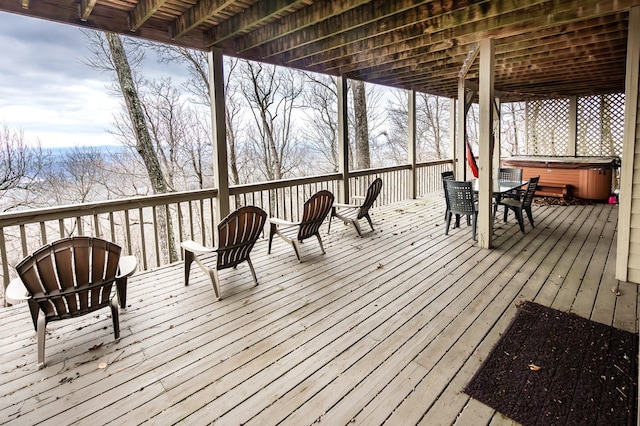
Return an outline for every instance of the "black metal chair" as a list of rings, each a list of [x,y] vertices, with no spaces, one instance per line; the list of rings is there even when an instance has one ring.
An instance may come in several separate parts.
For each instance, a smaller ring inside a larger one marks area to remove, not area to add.
[[[506,168],[499,168],[498,171],[498,177],[497,175],[498,180],[505,181],[514,182],[518,182],[522,181],[523,171],[522,169]]]
[[[455,180],[453,171],[445,171],[441,173],[443,190],[446,204],[445,217],[445,221],[446,221],[449,210],[449,203],[447,195],[447,190],[446,188],[445,181],[451,180]],[[456,219],[456,223],[459,224],[459,216],[457,216]]]
[[[446,194],[448,202],[448,208],[446,220],[446,226],[445,235],[448,235],[451,219],[454,214],[458,217],[463,215],[467,217],[468,222],[471,221],[473,241],[476,241],[477,206],[474,197],[473,182],[465,181],[445,180],[444,182],[446,189]]]
[[[523,211],[526,212],[532,227],[535,227],[532,211],[532,203],[539,180],[539,176],[530,178],[526,190],[525,190],[521,199],[517,199],[507,198],[500,200],[499,204],[505,206],[505,221],[506,223],[508,209],[513,210],[516,216],[522,233],[524,233],[524,224]]]
[[[499,181],[516,182],[522,182],[523,173],[523,169],[509,168],[499,168],[498,171],[497,178]],[[496,213],[500,199],[505,198],[510,198],[518,200],[520,199],[523,192],[523,189],[516,189],[509,192],[502,194],[494,205],[494,218]],[[505,207],[504,214],[504,221],[506,221],[508,211]]]

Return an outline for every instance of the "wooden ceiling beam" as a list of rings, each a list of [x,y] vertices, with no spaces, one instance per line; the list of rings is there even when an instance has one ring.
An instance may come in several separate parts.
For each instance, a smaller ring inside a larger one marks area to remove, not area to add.
[[[423,22],[439,20],[444,15],[450,12],[453,7],[478,7],[488,4],[488,0],[479,5],[474,4],[469,0],[454,2],[450,0],[442,2],[429,2],[425,1],[418,3],[413,1],[391,2],[387,0],[378,0],[344,13],[339,16],[319,22],[313,26],[302,31],[298,31],[292,34],[286,39],[279,39],[261,46],[261,54],[266,58],[286,52],[287,60],[299,60],[313,54],[332,49],[361,40],[370,38],[372,34],[383,34],[397,31],[402,28],[409,27],[421,34],[429,29]]]
[[[607,33],[600,35],[601,43],[595,43],[592,36],[587,36],[581,39],[575,39],[575,44],[568,46],[566,42],[557,42],[546,45],[533,45],[529,48],[525,48],[518,50],[512,50],[505,46],[496,47],[496,74],[509,68],[518,68],[522,62],[535,64],[548,58],[555,60],[562,58],[569,60],[576,58],[582,59],[590,55],[601,55],[613,52],[624,54],[626,50],[626,33],[619,33]],[[421,69],[430,69],[443,62],[444,58],[419,60],[419,55],[399,61],[390,62],[381,67],[376,67],[360,70],[360,73],[375,79],[381,78],[384,74],[392,74],[396,77],[406,75],[411,76]],[[460,52],[456,55],[451,55],[451,63],[461,63],[464,59]]]
[[[211,29],[208,35],[207,45],[212,46],[239,35],[272,20],[277,16],[282,14],[294,5],[303,3],[303,0],[270,0],[268,1],[260,1],[254,4],[242,13],[235,15],[216,26]]]
[[[610,82],[612,77],[619,76],[624,83],[624,70],[615,72],[603,66],[601,71],[595,72],[589,72],[595,66],[606,65],[607,61],[598,61],[588,64],[574,65],[568,73],[566,68],[561,68],[542,70],[540,72],[523,74],[521,78],[504,78],[501,76],[496,76],[496,88],[502,91],[512,91],[514,87],[525,87],[532,88],[531,84],[537,84],[541,86],[540,93],[544,93],[544,87],[559,84],[569,87],[575,83],[582,81],[602,81],[604,86],[611,86]],[[412,78],[403,78],[379,80],[370,79],[369,81],[374,81],[378,84],[387,85],[409,87],[429,87],[432,82],[437,82],[432,86],[437,86],[438,77],[442,75],[443,71],[429,73],[418,73]],[[477,79],[477,73],[469,76],[472,81]],[[455,69],[450,69],[450,73],[455,72]]]
[[[276,22],[266,25],[243,36],[236,41],[236,52],[241,53],[256,48],[279,38],[288,37],[296,31],[303,31],[317,23],[342,14],[357,7],[370,2],[372,0],[331,0],[333,1],[316,2],[287,16],[284,16]]]
[[[553,75],[564,80],[569,80],[574,77],[574,73],[581,72],[587,69],[591,69],[591,74],[601,73],[604,74],[619,71],[614,67],[608,66],[616,55],[613,54],[609,55],[605,55],[587,60],[557,60],[549,59],[546,61],[541,61],[536,64],[522,64],[515,68],[509,73],[504,73],[496,72],[496,80],[519,80],[531,78],[531,76],[538,76]],[[385,77],[377,77],[376,75],[368,74],[364,75],[370,80],[375,80],[383,84],[389,84],[389,81],[420,80],[422,74],[428,77],[446,76],[453,77],[454,75],[455,67],[450,64],[444,64],[438,67],[426,68],[423,71],[417,70],[412,73],[405,73],[393,75],[387,73]],[[469,79],[477,78],[478,74],[477,65],[467,73]]]
[[[79,17],[81,21],[87,21],[92,12],[94,7],[96,3],[96,0],[81,0],[79,6],[80,10],[79,11]]]
[[[426,53],[430,45],[451,41],[456,45],[469,45],[480,40],[485,37],[492,37],[498,39],[517,36],[529,32],[533,27],[541,31],[547,28],[557,27],[570,24],[578,20],[576,8],[581,9],[581,19],[598,18],[602,16],[600,7],[597,0],[574,0],[570,2],[563,2],[559,0],[553,0],[555,7],[548,9],[553,15],[541,15],[541,8],[546,5],[537,5],[524,9],[520,9],[484,20],[464,22],[456,26],[449,27],[444,30],[416,36],[416,32],[410,29],[401,30],[394,34],[376,35],[360,42],[310,57],[303,64],[307,66],[319,66],[330,71],[334,67],[346,66],[346,70],[341,68],[340,72],[348,73],[350,68],[359,68],[359,63],[369,63],[387,55],[394,49],[400,53],[407,48],[423,48]],[[630,4],[637,0],[620,0]],[[296,62],[287,58],[288,63]]]
[[[165,4],[167,0],[139,0],[137,4],[129,14],[129,22],[130,30],[134,32],[138,30],[150,18],[157,12],[159,8]]]
[[[615,33],[601,35],[601,39],[609,40],[609,44],[601,47],[596,44],[586,44],[593,41],[591,36],[576,41],[576,45],[569,47],[564,43],[555,43],[548,46],[534,46],[515,51],[507,49],[504,53],[496,54],[496,73],[499,74],[520,67],[522,63],[533,64],[548,58],[556,61],[562,58],[576,57],[581,58],[591,55],[605,55],[614,52],[620,55],[624,55],[626,50],[626,33],[615,39]],[[464,61],[463,51],[448,58],[443,57],[421,61],[419,55],[399,61],[391,62],[384,64],[380,67],[375,67],[359,70],[358,74],[373,79],[379,79],[388,74],[400,78],[406,76],[411,77],[421,70],[433,70],[444,63],[459,64]],[[615,44],[611,44],[614,40],[619,42]],[[502,49],[496,48],[496,52]],[[614,59],[609,54],[609,58]]]
[[[432,44],[451,42],[450,31],[462,25],[474,28],[471,24],[482,25],[482,23],[497,20],[503,15],[502,2],[490,2],[469,5],[463,9],[448,10],[442,9],[439,14],[432,16],[422,11],[420,7],[399,15],[394,16],[379,24],[380,28],[372,25],[334,36],[320,44],[313,44],[302,46],[298,44],[283,55],[288,63],[307,59],[306,63],[310,65],[318,65],[336,56],[343,57],[346,51],[355,54],[378,48],[397,45],[410,41],[425,46]],[[530,0],[524,10],[528,10],[532,7],[543,5],[551,0]],[[522,10],[519,5],[518,11]]]
[[[381,71],[397,69],[398,65],[406,61],[413,63],[417,67],[427,66],[431,62],[444,57],[461,64],[468,50],[468,46],[462,45],[455,45],[444,51],[427,51],[425,47],[419,44],[412,43],[401,47],[396,47],[398,53],[394,54],[392,48],[385,48],[377,49],[371,52],[372,57],[366,62],[346,64],[340,64],[335,61],[323,68],[328,72],[347,74],[359,69],[375,68]],[[604,37],[607,32],[614,31],[626,35],[627,24],[625,19],[620,13],[597,19],[597,23],[603,20],[604,24],[593,29],[593,20],[572,24],[563,29],[559,27],[550,28],[532,33],[527,33],[501,40],[496,45],[496,55],[500,55],[509,50],[516,50],[527,51],[538,46],[546,50],[546,44],[561,39],[565,39],[567,43],[574,43],[574,38],[571,33],[586,33],[594,37]],[[559,47],[555,45],[549,45],[549,50]]]
[[[174,40],[183,36],[188,32],[203,24],[214,15],[218,13],[233,4],[234,0],[198,0],[195,5],[188,9],[172,22],[170,26],[170,35]]]

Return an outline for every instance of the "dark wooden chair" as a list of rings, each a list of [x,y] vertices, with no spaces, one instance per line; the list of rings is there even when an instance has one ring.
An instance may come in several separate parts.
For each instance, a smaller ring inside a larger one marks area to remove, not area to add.
[[[273,236],[277,234],[279,236],[288,243],[292,245],[297,258],[301,262],[300,248],[299,243],[313,236],[317,238],[323,255],[325,253],[319,231],[320,227],[330,212],[334,201],[334,196],[330,191],[322,190],[310,197],[304,204],[302,220],[298,222],[293,222],[284,220],[277,218],[269,218],[270,226],[268,253],[270,253],[272,244]]]
[[[381,178],[377,178],[369,185],[366,196],[353,196],[354,199],[362,199],[362,204],[359,205],[334,203],[331,209],[331,214],[328,227],[328,232],[330,232],[331,222],[334,216],[341,220],[346,224],[353,224],[359,236],[362,237],[362,231],[359,222],[360,219],[365,218],[368,222],[372,231],[374,230],[369,211],[375,202],[380,193],[383,183]]]
[[[250,258],[250,253],[264,229],[267,218],[267,213],[258,207],[252,206],[244,206],[231,213],[218,224],[218,244],[214,247],[206,247],[192,240],[183,241],[181,245],[184,251],[184,266],[185,286],[189,284],[189,280],[191,265],[194,260],[209,277],[211,281],[217,300],[221,299],[221,290],[218,270],[234,267],[245,261],[248,263],[254,282],[258,285],[256,274]],[[211,267],[206,266],[199,256],[212,253],[216,253],[216,261],[215,266]]]
[[[44,367],[44,358],[46,326],[49,322],[83,316],[108,306],[111,308],[115,340],[119,339],[119,314],[118,305],[113,293],[114,283],[122,308],[126,303],[126,292],[127,278],[135,272],[136,262],[131,260],[132,256],[127,256],[126,271],[121,262],[121,248],[114,243],[93,237],[78,236],[58,240],[39,249],[19,263],[16,268],[19,277],[30,297],[27,299],[38,340],[38,368]]]
[[[476,239],[477,207],[474,195],[473,186],[472,182],[468,181],[445,180],[444,184],[446,188],[445,192],[448,200],[448,208],[446,220],[446,226],[445,235],[448,235],[451,219],[453,215],[466,216],[468,221],[471,220],[472,231],[472,235],[474,242]]]
[[[532,203],[539,180],[539,176],[530,178],[526,189],[523,194],[522,198],[518,199],[508,198],[500,200],[499,204],[503,206],[507,209],[513,210],[516,216],[522,233],[524,233],[524,224],[523,211],[526,212],[532,227],[534,227],[534,221],[532,211]],[[505,223],[507,219],[507,212],[505,212]]]

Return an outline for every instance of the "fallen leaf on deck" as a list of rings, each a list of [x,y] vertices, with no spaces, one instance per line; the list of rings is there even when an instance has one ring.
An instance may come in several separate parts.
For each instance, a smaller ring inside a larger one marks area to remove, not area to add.
[[[88,351],[93,351],[98,349],[102,347],[103,345],[103,343],[99,343],[101,344],[96,344],[88,349],[90,350]]]
[[[107,367],[107,363],[103,362],[101,362],[98,364],[98,368],[101,369],[105,369]]]
[[[383,268],[383,266],[380,262],[377,267],[377,269],[379,269]]]
[[[534,371],[538,371],[542,368],[541,367],[536,365],[532,363],[531,363],[527,366],[531,369],[530,370]]]
[[[613,292],[616,296],[620,296],[621,294],[619,290],[615,287],[613,287],[611,288],[612,294]]]

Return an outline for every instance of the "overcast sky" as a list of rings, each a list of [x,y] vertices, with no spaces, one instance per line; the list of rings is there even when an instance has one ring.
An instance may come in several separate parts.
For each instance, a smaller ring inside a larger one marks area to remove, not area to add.
[[[81,62],[89,55],[85,37],[78,27],[53,23],[48,21],[0,12],[0,111],[0,123],[8,125],[11,129],[22,129],[28,142],[40,141],[43,147],[79,146],[88,145],[112,145],[117,143],[107,131],[113,119],[113,113],[119,111],[119,100],[105,88],[111,83],[111,75],[100,73]],[[159,69],[148,70],[153,74],[160,75],[167,66],[150,59],[147,66]]]

